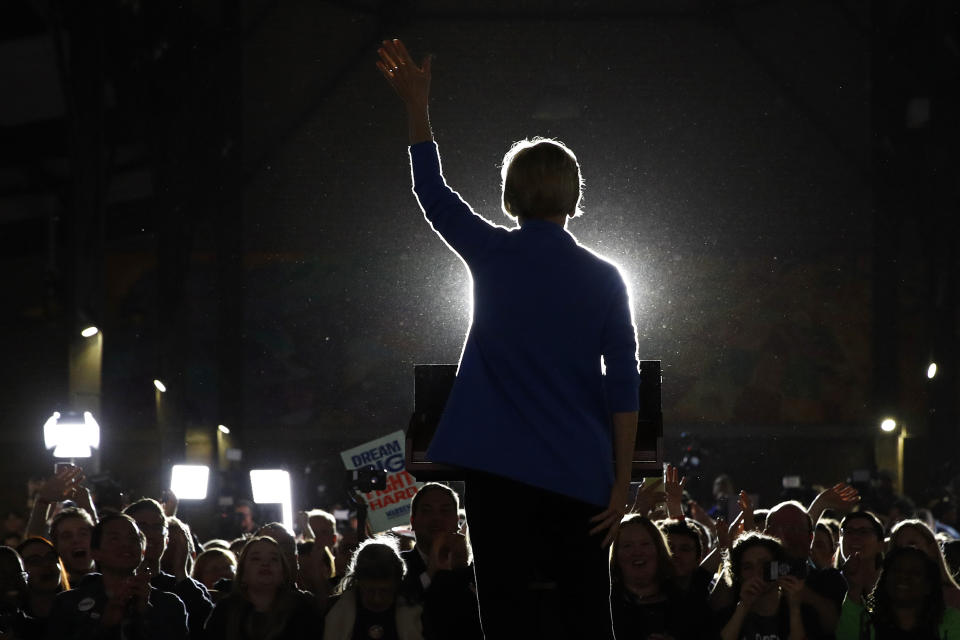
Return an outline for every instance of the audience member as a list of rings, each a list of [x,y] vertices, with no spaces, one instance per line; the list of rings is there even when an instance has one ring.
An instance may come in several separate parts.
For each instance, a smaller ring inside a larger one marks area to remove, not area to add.
[[[339,593],[325,620],[323,640],[365,640],[369,638],[378,638],[404,640],[423,640],[421,616],[422,605],[411,603],[399,592],[406,569],[397,549],[395,541],[387,536],[365,540],[354,555],[339,588]]]
[[[891,549],[908,546],[922,550],[938,567],[945,605],[955,609],[960,609],[960,587],[952,576],[940,547],[932,530],[923,522],[919,520],[903,520],[896,524],[891,532],[889,544]]]
[[[810,550],[810,560],[817,569],[835,568],[835,558],[837,547],[833,533],[830,527],[821,520],[816,524],[813,541]]]
[[[845,599],[836,636],[838,640],[881,640],[885,638],[947,639],[960,637],[960,611],[945,607],[940,580],[940,571],[936,563],[922,551],[913,547],[906,546],[893,549],[885,558],[876,587],[865,601],[860,597],[869,584],[858,581],[860,574],[853,574],[849,581],[850,591]]]
[[[265,536],[254,536],[245,547],[240,556],[236,576],[230,593],[215,605],[205,627],[205,640],[303,640],[317,638],[320,624],[309,596],[296,589],[294,573],[280,545],[272,538]]]
[[[198,556],[193,568],[192,577],[201,583],[209,590],[213,590],[218,581],[225,578],[232,581],[235,577],[237,566],[237,558],[230,550],[217,547],[213,547],[204,551]]]
[[[176,551],[179,555],[173,564],[177,573],[173,575],[162,571],[160,564],[161,558],[167,549],[168,537],[167,519],[161,506],[156,500],[145,498],[132,503],[124,509],[124,513],[133,519],[146,538],[143,564],[140,571],[150,574],[150,585],[156,589],[176,595],[183,602],[189,615],[190,634],[197,638],[202,634],[203,626],[213,607],[213,602],[204,586],[186,574],[187,549],[185,542]]]
[[[713,638],[706,602],[693,594],[685,595],[675,582],[676,574],[667,541],[655,524],[643,515],[632,514],[624,517],[610,550],[611,606],[614,632],[617,638],[669,637],[675,640]]]
[[[815,621],[807,621],[806,630],[812,636],[830,635],[836,627],[846,587],[843,577],[839,571],[831,567],[819,569],[809,560],[814,534],[813,522],[803,505],[794,501],[786,501],[774,506],[767,515],[764,533],[774,537],[781,541],[787,559],[797,570],[790,573],[802,580],[802,587],[795,593],[791,592],[791,597],[798,598],[800,602],[811,607],[816,613]]]
[[[26,573],[20,557],[14,549],[6,546],[0,546],[0,637],[21,640],[35,640],[43,638],[44,630],[42,624],[27,614],[26,610],[29,598],[29,592]]]
[[[841,522],[840,553],[842,571],[848,585],[846,599],[859,601],[863,596],[870,593],[876,584],[883,561],[884,528],[878,518],[869,511],[857,511],[847,515]],[[860,585],[853,589],[853,584]]]
[[[54,518],[50,526],[50,539],[53,543],[68,573],[71,584],[75,584],[84,576],[94,570],[94,561],[91,552],[91,533],[94,526],[94,522],[89,513],[83,509],[72,507],[61,510]]]
[[[812,607],[802,602],[801,593],[805,587],[802,578],[779,570],[789,562],[786,549],[777,539],[765,534],[747,533],[734,542],[729,558],[729,574],[733,581],[732,588],[737,605],[721,613],[718,620],[722,625],[720,633],[722,640],[753,640],[757,638],[802,639],[830,636],[810,633],[808,627],[818,616]]]
[[[120,638],[127,640],[173,640],[186,638],[188,634],[186,608],[177,596],[150,586],[151,572],[138,570],[144,558],[146,538],[131,517],[121,514],[108,514],[93,527],[90,540],[91,551],[100,573],[91,573],[70,589],[59,594],[55,599],[49,622],[47,637],[51,640],[66,638],[77,639]]]
[[[67,573],[52,543],[41,537],[30,537],[17,547],[27,573],[28,595],[24,608],[25,612],[42,623],[44,630],[57,594],[70,588]]]

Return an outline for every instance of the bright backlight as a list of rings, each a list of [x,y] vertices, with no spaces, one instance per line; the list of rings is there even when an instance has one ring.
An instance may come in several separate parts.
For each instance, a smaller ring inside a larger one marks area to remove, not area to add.
[[[92,457],[92,448],[99,448],[100,440],[100,429],[98,424],[91,413],[63,415],[59,412],[54,412],[50,418],[46,421],[43,428],[45,445],[46,449],[53,449],[53,456],[60,458],[83,458]]]
[[[289,530],[293,531],[292,498],[289,472],[283,470],[250,470],[250,478],[254,503],[282,504],[282,522]]]
[[[87,338],[93,337],[99,333],[99,329],[95,326],[89,326],[82,330],[81,333],[82,337]]]
[[[162,393],[165,393],[167,390],[166,386],[159,380],[154,378],[153,383],[154,385],[157,390]]]
[[[897,424],[895,420],[891,418],[885,418],[881,423],[881,429],[885,432],[891,432],[895,430],[897,426]]]
[[[173,465],[171,472],[170,490],[181,500],[202,500],[206,498],[209,478],[209,467],[202,465]]]
[[[936,376],[938,368],[936,363],[934,362],[929,364],[927,371],[927,378],[932,379]]]

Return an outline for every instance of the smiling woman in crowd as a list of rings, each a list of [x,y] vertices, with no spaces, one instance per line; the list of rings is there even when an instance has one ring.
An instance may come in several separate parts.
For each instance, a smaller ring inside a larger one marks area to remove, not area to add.
[[[676,640],[708,638],[712,637],[705,601],[685,596],[676,583],[676,573],[667,542],[663,534],[652,521],[642,515],[630,515],[623,519],[610,551],[611,603],[614,630],[617,638],[672,638]]]

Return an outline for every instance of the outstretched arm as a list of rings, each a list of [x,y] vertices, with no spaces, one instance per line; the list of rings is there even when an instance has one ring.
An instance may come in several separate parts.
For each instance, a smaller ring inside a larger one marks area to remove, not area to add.
[[[410,145],[433,140],[429,119],[429,112],[428,108],[431,76],[431,56],[426,56],[420,66],[416,65],[400,39],[383,40],[382,46],[378,51],[380,59],[376,64],[387,81],[404,103],[407,111]]]

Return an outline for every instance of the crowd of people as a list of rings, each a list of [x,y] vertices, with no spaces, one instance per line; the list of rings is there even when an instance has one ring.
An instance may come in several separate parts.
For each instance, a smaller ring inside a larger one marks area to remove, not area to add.
[[[236,507],[246,532],[235,539],[201,539],[176,514],[177,500],[142,498],[117,509],[96,504],[78,467],[70,467],[41,483],[28,520],[4,535],[8,546],[0,547],[0,638],[93,638],[326,639],[331,640],[484,638],[469,533],[469,507],[451,487],[440,483],[423,484],[413,499],[409,529],[369,536],[344,535],[350,526],[321,509],[300,512],[295,532],[278,523],[255,525],[252,504],[241,503]],[[732,495],[732,482],[722,476],[715,485],[715,504],[706,509],[690,498],[676,468],[668,467],[662,479],[640,483],[629,514],[623,519],[609,549],[610,609],[617,639],[697,639],[750,640],[900,638],[932,639],[960,638],[960,559],[955,500],[947,490],[927,508],[917,508],[902,498],[879,503],[844,482],[818,492],[809,504],[787,499],[762,510],[744,490]],[[537,582],[520,586],[548,600],[579,558],[567,557],[545,569]],[[556,637],[550,621],[531,609],[526,620],[517,620],[518,637]],[[554,535],[546,521],[533,528],[504,522],[504,535],[517,535],[516,545],[538,544],[529,534]],[[10,516],[5,526],[18,525]]]

